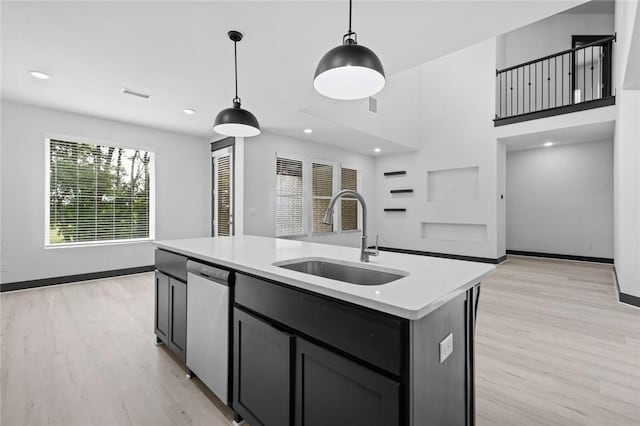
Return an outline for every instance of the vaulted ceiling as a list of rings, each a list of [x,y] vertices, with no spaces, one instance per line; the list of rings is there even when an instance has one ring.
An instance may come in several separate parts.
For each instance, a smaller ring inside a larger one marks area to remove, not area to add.
[[[349,139],[351,150],[369,153],[373,146],[382,146],[397,151],[405,150],[383,135],[368,134],[350,126],[328,121],[308,107],[319,104],[312,86],[313,73],[318,60],[330,48],[339,44],[347,25],[348,1],[235,1],[118,2],[39,2],[2,2],[2,98],[211,138],[213,118],[219,110],[230,105],[233,94],[233,46],[226,34],[229,29],[241,30],[246,36],[239,46],[239,85],[243,105],[257,116],[265,130],[318,142],[339,144]],[[361,43],[375,50],[383,61],[388,78],[438,57],[546,17],[584,2],[579,0],[539,1],[513,0],[487,1],[362,1],[355,0],[353,25]],[[121,94],[123,86],[150,94],[151,98],[146,100]],[[50,73],[51,80],[35,80],[28,73],[31,69]],[[182,112],[184,108],[194,108],[197,114],[188,117]],[[301,132],[307,126],[315,131],[308,136]],[[337,100],[319,103],[328,109]]]

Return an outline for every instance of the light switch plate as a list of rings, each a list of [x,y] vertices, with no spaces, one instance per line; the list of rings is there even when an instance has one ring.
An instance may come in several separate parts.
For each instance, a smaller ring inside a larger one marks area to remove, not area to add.
[[[450,334],[445,337],[440,343],[439,345],[440,351],[440,363],[442,363],[450,356],[453,351],[453,336],[451,332]]]

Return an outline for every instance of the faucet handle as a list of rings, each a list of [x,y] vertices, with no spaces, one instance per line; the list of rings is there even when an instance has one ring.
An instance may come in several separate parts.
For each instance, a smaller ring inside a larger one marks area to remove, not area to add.
[[[377,233],[376,238],[375,245],[375,249],[369,253],[370,255],[374,256],[378,256],[379,254],[379,246],[378,244],[379,236]]]

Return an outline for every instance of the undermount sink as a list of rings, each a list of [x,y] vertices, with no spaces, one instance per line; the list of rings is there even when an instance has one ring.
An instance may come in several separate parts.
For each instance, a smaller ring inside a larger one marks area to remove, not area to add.
[[[373,267],[362,267],[351,264],[341,263],[327,259],[313,258],[315,259],[300,259],[274,263],[275,266],[312,275],[358,285],[380,285],[389,283],[407,276],[409,274],[402,271],[390,270],[385,270]]]

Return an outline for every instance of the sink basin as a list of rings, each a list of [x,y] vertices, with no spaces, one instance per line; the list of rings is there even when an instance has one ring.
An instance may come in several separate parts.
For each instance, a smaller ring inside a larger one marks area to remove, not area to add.
[[[386,284],[404,277],[409,274],[401,271],[385,270],[373,267],[362,267],[352,264],[342,263],[328,259],[299,259],[297,260],[287,261],[274,263],[274,265],[280,267],[291,270],[335,280],[358,285],[377,285]]]

